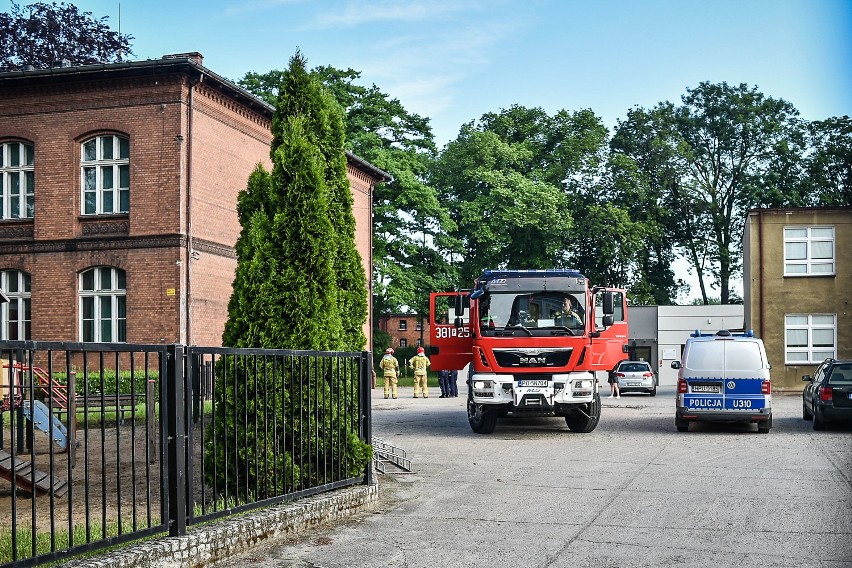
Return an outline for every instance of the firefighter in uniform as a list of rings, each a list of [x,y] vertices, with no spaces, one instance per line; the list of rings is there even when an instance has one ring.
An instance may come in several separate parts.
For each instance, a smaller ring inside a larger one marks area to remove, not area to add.
[[[399,366],[398,360],[393,356],[394,350],[390,347],[386,349],[385,354],[378,365],[384,371],[384,398],[387,399],[392,394],[393,399],[397,399],[397,377]]]
[[[409,360],[409,367],[414,370],[414,398],[418,398],[419,393],[422,387],[423,398],[428,398],[427,368],[430,364],[430,360],[425,356],[423,347],[418,347],[416,355]]]

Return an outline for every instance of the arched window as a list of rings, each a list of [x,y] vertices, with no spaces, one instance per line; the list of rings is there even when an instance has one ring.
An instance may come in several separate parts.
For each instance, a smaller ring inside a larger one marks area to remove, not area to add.
[[[82,213],[86,215],[124,213],[129,211],[130,172],[129,155],[129,139],[115,135],[101,135],[81,143]]]
[[[80,337],[83,342],[126,342],[126,279],[125,270],[109,267],[96,267],[81,272],[79,280],[80,312]]]
[[[0,273],[0,286],[9,298],[9,302],[0,304],[0,314],[2,314],[2,329],[0,333],[3,340],[31,340],[31,279],[29,274],[16,270],[5,270]]]
[[[7,142],[0,145],[0,170],[2,177],[0,185],[0,192],[2,199],[2,219],[34,218],[34,145],[22,142]]]

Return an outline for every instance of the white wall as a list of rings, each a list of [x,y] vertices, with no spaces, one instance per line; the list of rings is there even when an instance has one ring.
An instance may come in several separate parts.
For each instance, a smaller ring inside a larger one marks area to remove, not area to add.
[[[677,380],[677,371],[671,368],[671,361],[680,360],[682,346],[691,333],[698,329],[701,333],[714,333],[722,329],[741,330],[743,325],[744,305],[700,305],[698,306],[658,306],[658,373],[660,385],[675,385]]]

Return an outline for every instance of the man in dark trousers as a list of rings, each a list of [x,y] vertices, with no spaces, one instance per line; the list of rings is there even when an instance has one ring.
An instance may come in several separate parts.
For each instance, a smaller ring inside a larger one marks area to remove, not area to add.
[[[458,370],[453,370],[448,372],[447,387],[447,397],[458,397],[458,390],[457,386]]]
[[[441,392],[440,398],[446,398],[450,396],[449,385],[448,387],[449,377],[449,371],[445,370],[441,370],[439,373],[439,385]]]

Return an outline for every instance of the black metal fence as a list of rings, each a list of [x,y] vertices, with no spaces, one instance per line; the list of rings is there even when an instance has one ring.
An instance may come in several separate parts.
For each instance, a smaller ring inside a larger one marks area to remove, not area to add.
[[[39,565],[157,534],[182,535],[193,524],[350,485],[371,482],[369,461],[363,461],[370,439],[370,353],[213,348],[148,345],[17,342],[0,341],[0,478],[0,556],[0,568]]]

